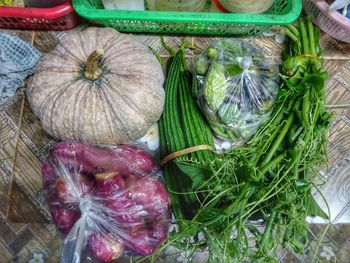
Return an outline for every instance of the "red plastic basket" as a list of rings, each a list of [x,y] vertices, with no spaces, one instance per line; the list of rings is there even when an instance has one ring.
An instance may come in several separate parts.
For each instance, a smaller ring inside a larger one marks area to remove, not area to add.
[[[43,30],[65,30],[70,29],[74,27],[78,24],[79,20],[79,16],[75,12],[72,6],[68,0],[67,3],[55,7],[49,8],[37,8],[15,7],[0,7],[0,28],[30,29]]]

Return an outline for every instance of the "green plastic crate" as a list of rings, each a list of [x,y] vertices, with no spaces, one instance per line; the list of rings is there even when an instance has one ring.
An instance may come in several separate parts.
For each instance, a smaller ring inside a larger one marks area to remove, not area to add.
[[[171,34],[188,34],[192,35],[196,34],[207,35],[237,35],[242,36],[257,35],[265,31],[270,27],[274,25],[284,25],[294,22],[299,16],[302,9],[302,0],[276,0],[274,5],[265,14],[244,14],[222,13],[181,12],[142,11],[105,10],[100,0],[73,0],[73,6],[78,14],[88,20],[91,20],[105,26],[112,27],[122,32],[164,33]]]

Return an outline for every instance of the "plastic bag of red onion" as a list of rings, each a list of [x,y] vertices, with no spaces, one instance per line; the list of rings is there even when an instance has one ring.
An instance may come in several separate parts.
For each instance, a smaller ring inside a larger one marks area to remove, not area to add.
[[[145,151],[132,146],[115,146],[103,147],[71,142],[65,142],[54,145],[42,167],[43,183],[49,208],[54,222],[59,230],[65,235],[61,255],[61,262],[80,262],[86,252],[99,261],[106,262],[125,256],[136,255],[150,255],[161,243],[166,240],[171,217],[169,197],[165,188],[159,180],[159,170],[154,164],[151,156]]]

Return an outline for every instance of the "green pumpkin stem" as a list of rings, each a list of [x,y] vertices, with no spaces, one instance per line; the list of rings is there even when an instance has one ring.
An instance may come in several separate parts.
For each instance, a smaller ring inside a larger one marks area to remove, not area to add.
[[[102,60],[104,54],[104,50],[102,49],[98,49],[96,50],[90,54],[87,60],[84,73],[85,78],[89,80],[94,81],[100,78],[101,75],[103,70],[102,71],[101,58]]]

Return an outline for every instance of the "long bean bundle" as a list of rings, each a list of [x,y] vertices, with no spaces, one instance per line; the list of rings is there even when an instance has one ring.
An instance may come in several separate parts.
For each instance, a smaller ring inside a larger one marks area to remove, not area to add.
[[[172,55],[168,63],[168,74],[165,86],[165,90],[166,94],[164,110],[160,122],[160,143],[161,157],[164,158],[177,152],[185,150],[191,147],[202,146],[207,146],[208,149],[214,147],[213,137],[212,137],[209,126],[205,123],[193,99],[190,94],[190,86],[192,82],[192,77],[186,66],[184,47],[187,43],[186,41],[176,54],[166,46]],[[185,154],[165,164],[163,168],[164,173],[172,203],[172,209],[177,219],[185,219],[192,218],[200,205],[199,197],[191,193],[193,187],[206,178],[204,177],[202,165],[214,159],[214,154],[207,150],[200,150],[189,154]],[[198,160],[196,164],[188,166],[186,160]]]

